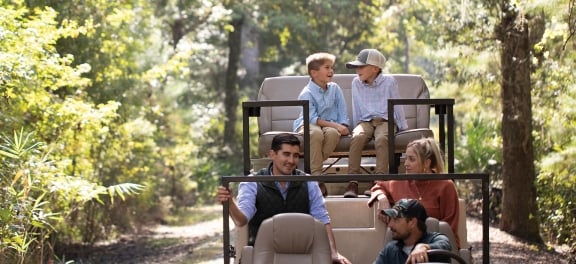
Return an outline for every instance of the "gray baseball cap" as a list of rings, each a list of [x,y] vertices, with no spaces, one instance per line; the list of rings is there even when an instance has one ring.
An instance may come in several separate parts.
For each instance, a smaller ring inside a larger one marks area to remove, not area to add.
[[[386,62],[386,59],[384,55],[377,50],[375,49],[365,49],[359,52],[356,60],[346,63],[346,67],[349,69],[352,69],[360,66],[371,65],[378,67],[382,69],[383,69]]]

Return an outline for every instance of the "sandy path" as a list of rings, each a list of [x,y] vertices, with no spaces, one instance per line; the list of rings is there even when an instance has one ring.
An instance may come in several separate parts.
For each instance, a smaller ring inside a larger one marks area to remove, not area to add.
[[[565,249],[558,248],[556,251],[545,251],[535,246],[531,246],[516,239],[512,236],[494,227],[489,227],[490,239],[490,263],[546,263],[565,264],[569,263],[565,255],[561,255]],[[155,231],[158,235],[182,237],[182,236],[197,237],[211,237],[221,235],[223,228],[222,219],[219,219],[207,222],[191,226],[183,227],[158,227]],[[472,247],[473,258],[475,263],[482,263],[482,226],[480,220],[469,218],[467,220],[467,238]],[[218,249],[222,249],[222,240],[218,239],[197,247],[195,251],[200,251],[204,248]],[[221,253],[215,259],[199,262],[201,264],[210,264],[223,263]],[[231,229],[231,239],[234,240],[233,223],[230,221]],[[221,210],[221,206],[216,206],[211,210]],[[189,258],[195,255],[193,253]]]
[[[126,237],[118,241],[83,250],[74,257],[77,263],[87,264],[92,263],[137,264],[167,263],[178,264],[223,264],[222,251],[223,243],[222,239],[223,229],[223,219],[218,219],[187,226],[157,226],[149,228],[145,234]],[[562,255],[558,246],[556,251],[548,251],[522,242],[495,227],[490,227],[490,263],[543,263],[568,264],[567,255]],[[481,243],[482,226],[479,220],[468,218],[467,223],[467,238],[473,249],[474,263],[481,263],[482,257]],[[206,207],[205,210],[213,210],[221,212],[222,207],[218,205]],[[233,223],[230,221],[232,245],[234,242],[234,234]],[[572,257],[572,262],[576,258]]]

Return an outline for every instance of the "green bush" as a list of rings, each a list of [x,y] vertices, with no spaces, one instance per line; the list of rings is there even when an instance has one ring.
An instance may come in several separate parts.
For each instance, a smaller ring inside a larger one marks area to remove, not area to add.
[[[54,231],[64,232],[71,230],[60,228],[70,221],[70,217],[83,208],[88,203],[103,203],[102,197],[107,196],[112,204],[116,196],[122,200],[142,189],[142,185],[126,183],[105,187],[91,182],[79,177],[73,177],[67,176],[62,168],[58,167],[47,150],[44,143],[36,141],[33,134],[20,131],[11,136],[1,135],[0,140],[0,161],[2,165],[0,172],[2,176],[0,180],[0,196],[2,203],[0,210],[0,236],[2,240],[0,244],[0,259],[9,263],[28,263],[29,260],[51,258],[53,245],[49,244]]]
[[[576,188],[576,166],[573,161],[576,159],[576,145],[572,144],[556,152],[548,154],[541,162],[541,171],[537,178],[538,202],[541,220],[541,225],[542,231],[546,236],[546,240],[557,243],[569,245],[574,253],[576,250],[576,219]]]

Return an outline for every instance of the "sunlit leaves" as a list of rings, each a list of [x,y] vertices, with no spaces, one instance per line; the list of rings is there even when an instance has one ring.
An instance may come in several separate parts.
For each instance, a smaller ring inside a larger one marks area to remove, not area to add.
[[[8,7],[0,7],[0,11],[3,15],[0,19],[0,29],[2,41],[0,41],[0,76],[0,80],[4,80],[4,85],[21,90],[26,86],[27,92],[47,88],[53,89],[68,85],[85,86],[89,81],[79,76],[91,68],[84,66],[77,68],[71,67],[72,60],[70,55],[60,56],[56,51],[54,45],[57,39],[63,35],[53,33],[58,31],[55,20],[56,12],[51,8],[36,9],[32,12],[22,9],[12,9]],[[67,34],[78,34],[78,30],[68,27],[60,33]]]

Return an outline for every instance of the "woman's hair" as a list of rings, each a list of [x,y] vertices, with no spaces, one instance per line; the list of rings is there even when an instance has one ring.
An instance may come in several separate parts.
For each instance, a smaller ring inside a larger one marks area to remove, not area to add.
[[[444,173],[444,166],[443,157],[437,144],[434,138],[422,138],[413,141],[408,144],[406,148],[412,148],[421,163],[424,164],[427,159],[431,160],[430,167],[433,173]]]

